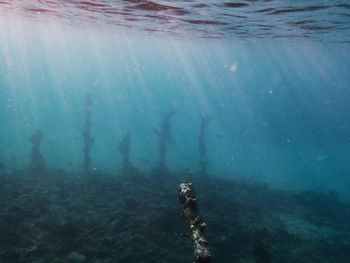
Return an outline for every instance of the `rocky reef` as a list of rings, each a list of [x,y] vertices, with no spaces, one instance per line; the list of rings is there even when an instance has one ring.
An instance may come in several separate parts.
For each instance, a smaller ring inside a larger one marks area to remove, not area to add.
[[[87,178],[85,173],[68,173],[58,170],[45,169],[47,176],[37,177],[32,175],[26,170],[3,174],[0,179],[0,262],[12,263],[42,263],[46,262],[57,263],[69,262],[74,263],[132,263],[162,263],[166,262],[179,263],[192,262],[193,254],[191,241],[180,234],[189,231],[186,222],[181,217],[181,206],[178,201],[176,193],[179,183],[184,179],[191,179],[196,186],[200,211],[208,226],[207,235],[212,254],[212,262],[223,263],[227,262],[252,263],[286,262],[348,263],[350,256],[350,205],[340,202],[335,192],[326,193],[308,192],[293,193],[271,189],[267,185],[242,183],[231,180],[208,177],[204,186],[200,178],[183,178],[188,176],[172,175],[160,184],[154,183],[153,176],[147,176],[141,183],[131,182],[123,177],[118,177],[102,174]]]

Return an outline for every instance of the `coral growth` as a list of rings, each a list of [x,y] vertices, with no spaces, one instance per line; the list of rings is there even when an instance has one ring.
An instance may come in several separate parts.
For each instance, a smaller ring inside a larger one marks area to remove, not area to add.
[[[178,196],[180,202],[183,206],[182,214],[184,218],[187,222],[189,226],[191,232],[189,237],[191,238],[193,245],[193,249],[194,253],[195,263],[210,263],[212,258],[207,239],[204,234],[207,227],[207,225],[200,216],[197,204],[197,200],[196,193],[194,189],[193,184],[189,182],[184,182],[179,185]]]

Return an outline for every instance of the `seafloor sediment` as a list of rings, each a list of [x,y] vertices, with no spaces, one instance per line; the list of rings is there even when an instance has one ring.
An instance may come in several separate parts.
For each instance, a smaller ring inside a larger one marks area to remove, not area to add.
[[[181,206],[176,198],[178,183],[185,179],[193,179],[199,198],[199,210],[209,226],[207,234],[215,263],[229,263],[310,262],[325,263],[350,262],[350,205],[340,202],[335,192],[324,194],[310,191],[298,193],[273,190],[265,185],[242,183],[230,180],[209,178],[206,182],[197,179],[190,175],[173,175],[155,183],[150,177],[140,176],[132,181],[127,178],[96,174],[89,176],[82,174],[68,174],[53,170],[39,176],[31,175],[25,171],[0,174],[0,262],[15,263],[57,263],[61,262],[82,263],[107,263],[111,262],[130,263],[187,263],[192,262],[192,242],[180,235],[188,230],[185,222],[180,216]]]

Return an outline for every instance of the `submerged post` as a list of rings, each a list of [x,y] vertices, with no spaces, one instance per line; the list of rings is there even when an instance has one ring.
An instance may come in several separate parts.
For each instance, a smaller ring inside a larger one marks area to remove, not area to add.
[[[91,170],[91,160],[90,153],[92,145],[93,145],[94,139],[92,135],[92,109],[93,103],[92,96],[88,93],[85,98],[85,109],[84,107],[85,114],[84,133],[83,131],[84,143],[83,153],[84,155],[84,169],[87,174],[90,174]]]
[[[182,216],[183,216],[189,225],[191,233],[190,235],[193,245],[195,263],[207,263],[211,262],[212,257],[209,249],[208,242],[205,236],[204,237],[204,232],[207,228],[207,224],[201,219],[197,205],[197,200],[195,191],[192,183],[188,182],[184,182],[179,185],[178,196],[180,203],[183,204]]]
[[[210,116],[206,116],[200,115],[200,127],[198,137],[199,154],[200,158],[199,160],[200,168],[200,174],[203,178],[207,176],[207,168],[208,160],[207,158],[206,143],[205,137],[206,133],[206,129],[209,124],[212,120],[213,118]]]
[[[176,114],[175,110],[172,110],[164,115],[162,119],[162,123],[160,128],[159,129],[155,129],[155,132],[159,139],[159,166],[155,169],[154,174],[158,177],[162,176],[165,173],[167,173],[166,160],[167,147],[168,145],[171,141],[171,121],[172,117]]]
[[[123,170],[124,174],[127,175],[132,171],[132,165],[130,161],[130,157],[131,147],[130,145],[131,141],[130,135],[131,134],[127,133],[120,143],[118,149],[121,154],[123,158],[122,162]]]
[[[30,158],[30,169],[31,173],[36,174],[40,174],[45,170],[46,166],[46,162],[42,154],[41,155],[40,147],[43,140],[43,136],[42,131],[38,130],[34,132],[34,134],[30,137],[30,141],[32,144],[32,146]]]

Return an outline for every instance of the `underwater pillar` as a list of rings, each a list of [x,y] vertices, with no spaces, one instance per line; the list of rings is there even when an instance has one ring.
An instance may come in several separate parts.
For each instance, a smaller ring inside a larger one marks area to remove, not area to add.
[[[172,130],[171,121],[172,117],[176,114],[175,110],[172,110],[164,115],[162,119],[161,127],[159,129],[155,129],[155,132],[158,137],[159,141],[159,165],[155,173],[159,176],[167,172],[166,161],[167,146],[171,141],[171,128]]]
[[[195,263],[207,263],[211,262],[212,257],[206,237],[204,236],[204,232],[207,228],[207,224],[203,221],[199,214],[199,211],[197,205],[197,199],[195,191],[192,183],[188,182],[184,182],[179,185],[178,194],[178,198],[180,202],[183,206],[182,213],[183,218],[187,221],[190,229],[190,234],[188,237],[192,240],[194,253]]]
[[[43,136],[42,131],[38,130],[34,132],[34,133],[30,138],[30,142],[32,143],[32,147],[30,157],[30,164],[29,168],[31,173],[36,174],[42,174],[44,171],[46,167],[46,162],[40,150],[41,144],[43,140]]]
[[[127,133],[120,143],[118,149],[123,159],[122,158],[122,163],[123,171],[125,175],[130,174],[133,169],[130,160],[131,145],[130,147],[131,141],[130,135],[131,134]]]
[[[206,133],[206,129],[209,124],[212,120],[213,118],[210,116],[204,116],[200,115],[200,126],[198,136],[199,155],[200,159],[199,158],[200,170],[200,174],[203,178],[207,176],[207,167],[208,161],[207,157],[206,144],[206,139],[205,141]]]
[[[91,155],[90,157],[91,148],[94,142],[94,139],[92,135],[92,108],[94,103],[93,102],[91,94],[87,94],[85,98],[85,106],[84,110],[85,114],[84,131],[83,133],[84,143],[83,153],[84,155],[84,163],[83,167],[86,173],[89,174],[91,173]]]

